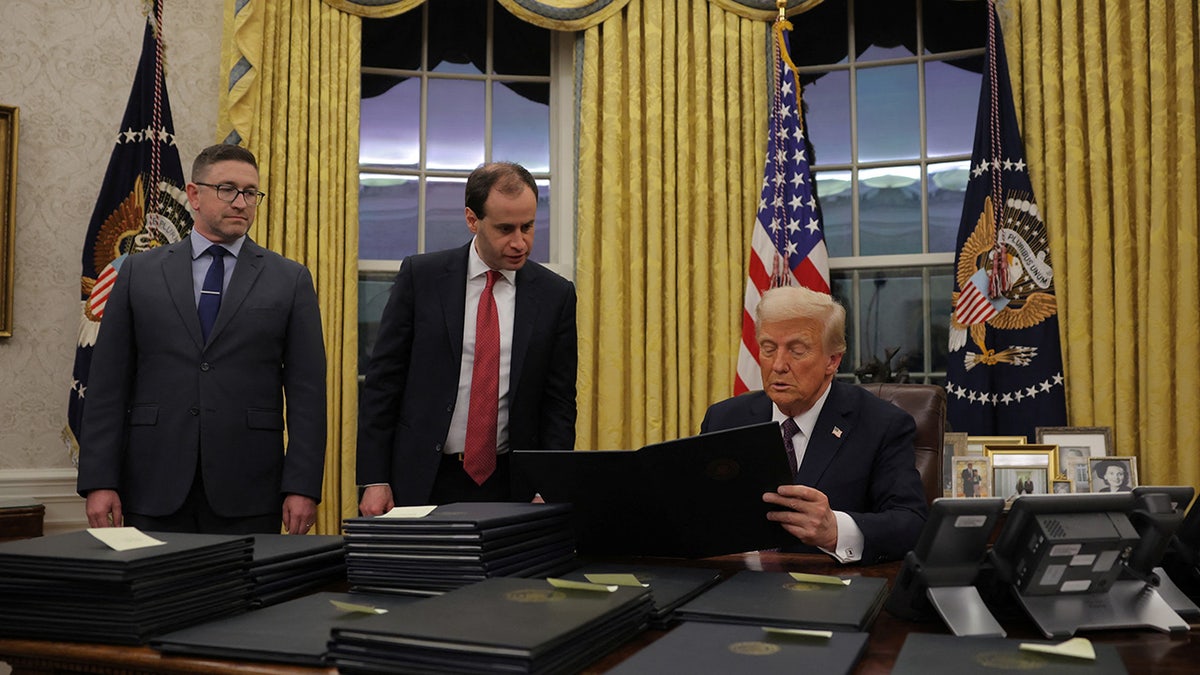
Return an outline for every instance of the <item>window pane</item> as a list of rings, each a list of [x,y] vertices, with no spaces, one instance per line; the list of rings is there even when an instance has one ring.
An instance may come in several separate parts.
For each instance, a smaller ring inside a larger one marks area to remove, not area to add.
[[[909,254],[922,253],[920,167],[913,166],[863,170],[859,171],[859,255]]]
[[[858,160],[864,162],[916,158],[920,152],[920,134],[918,100],[919,92],[916,63],[857,70]]]
[[[358,347],[358,372],[364,372],[377,338],[380,319],[387,302],[393,283],[394,275],[374,273],[369,274],[363,273],[359,278],[358,320],[359,324]]]
[[[465,214],[465,179],[430,178],[426,184],[425,225],[426,232],[425,251],[437,251],[461,246],[467,242],[472,236],[466,225]]]
[[[814,178],[822,215],[826,246],[831,257],[853,256],[852,239],[852,194],[851,173],[847,171],[822,171],[814,173]]]
[[[846,309],[846,333],[847,351],[842,360],[838,372],[842,374],[852,374],[857,366],[858,360],[855,337],[856,333],[855,320],[857,313],[853,300],[852,290],[853,286],[853,272],[847,271],[839,272],[831,270],[831,295]]]
[[[417,234],[418,224],[417,207],[418,181],[414,179],[374,174],[361,174],[360,179],[359,212],[359,258],[366,259],[399,260],[408,255],[416,253],[418,241]]]
[[[925,314],[923,300],[922,276],[919,270],[877,270],[861,272],[859,284],[860,301],[862,305],[861,321],[863,358],[860,365],[865,365],[873,359],[890,367],[892,373],[904,367],[911,372],[922,372],[924,362]],[[888,350],[897,350],[889,363],[886,354]]]
[[[804,86],[802,94],[806,110],[805,117],[809,138],[814,148],[814,164],[847,163],[851,161],[849,75],[848,71],[835,71],[823,75],[813,82]]]
[[[944,62],[926,62],[926,108],[928,156],[941,156],[961,154],[969,155],[972,150],[981,79],[981,75],[967,71]]]
[[[953,277],[951,268],[939,268],[931,271],[930,286],[931,372],[945,372],[948,361],[948,338],[951,307],[951,296],[953,289]]]
[[[415,168],[419,160],[419,124],[420,80],[416,78],[410,78],[393,85],[380,95],[362,100],[360,115],[360,162],[364,164],[402,166]],[[389,80],[398,81],[402,78],[389,78],[377,77],[379,81]]]
[[[480,81],[448,80],[435,79],[429,82],[427,133],[427,165],[429,169],[471,170],[484,161],[484,134],[485,84]]]
[[[535,221],[535,235],[533,249],[530,256],[532,260],[542,263],[546,263],[551,259],[549,254],[551,241],[550,218],[551,185],[546,181],[538,180],[538,198],[537,213]]]
[[[543,173],[549,171],[550,135],[548,105],[532,101],[518,94],[504,84],[496,83],[493,87],[493,144],[492,159],[514,161],[520,163],[532,172]],[[521,83],[526,87],[532,87],[544,91],[545,99],[549,98],[549,84],[537,84]]]
[[[956,246],[966,188],[969,176],[969,161],[929,164],[928,198],[929,220],[929,252],[953,252]]]

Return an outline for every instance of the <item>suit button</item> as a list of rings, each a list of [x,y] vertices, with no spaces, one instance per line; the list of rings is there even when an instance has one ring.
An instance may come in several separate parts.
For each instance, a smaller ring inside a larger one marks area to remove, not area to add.
[[[451,405],[448,405],[446,411],[452,413],[454,409],[454,405],[453,404],[449,404]]]
[[[204,362],[200,364],[200,369],[205,372],[209,371],[211,367],[209,363],[205,362]]]
[[[189,413],[193,416],[198,416],[200,411],[197,407],[193,407],[189,409]]]
[[[440,443],[435,445],[435,448],[436,452],[440,454],[442,451],[443,446]]]

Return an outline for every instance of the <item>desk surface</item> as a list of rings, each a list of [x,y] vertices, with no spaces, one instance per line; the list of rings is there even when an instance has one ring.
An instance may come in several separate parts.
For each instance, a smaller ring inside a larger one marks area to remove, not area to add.
[[[14,669],[13,675],[60,673],[155,673],[184,674],[237,672],[270,675],[296,674],[323,675],[335,673],[333,668],[310,668],[167,656],[147,647],[81,644],[31,640],[0,639],[0,661],[7,661]],[[1095,642],[1112,644],[1116,647],[1130,673],[1172,675],[1196,672],[1200,657],[1200,631],[1193,630],[1184,634],[1170,635],[1147,631],[1088,632],[1084,635]],[[776,553],[753,553],[691,561],[672,560],[668,563],[719,568],[728,574],[745,569],[765,571],[797,571],[892,578],[899,570],[899,563],[862,567],[843,567],[822,556]],[[940,622],[914,623],[897,619],[882,610],[872,628],[866,654],[855,671],[856,675],[876,675],[889,673],[906,636],[911,633],[948,633]],[[664,631],[648,630],[585,670],[589,675],[603,673],[663,635]],[[1001,618],[1011,637],[1021,639],[1042,639],[1041,635],[1027,618],[1019,616]]]

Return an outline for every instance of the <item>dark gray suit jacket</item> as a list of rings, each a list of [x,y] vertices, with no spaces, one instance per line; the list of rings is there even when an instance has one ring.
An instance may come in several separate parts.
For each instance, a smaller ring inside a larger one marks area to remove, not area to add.
[[[361,394],[357,459],[357,484],[390,483],[396,506],[428,503],[456,402],[462,354],[469,244],[460,248],[412,256],[403,260],[383,315]],[[509,450],[573,449],[575,436],[577,355],[576,294],[572,283],[530,260],[517,272],[509,393]]]
[[[178,511],[189,491],[199,461],[209,503],[219,516],[242,517],[280,512],[285,493],[301,494],[320,501],[326,438],[325,358],[318,302],[308,269],[245,239],[207,345],[202,340],[193,287],[190,239],[184,240],[125,258],[107,303],[92,359],[81,431],[78,489],[81,495],[95,489],[117,489],[126,512],[158,517]],[[288,447],[284,454],[284,401],[286,392]]]
[[[915,467],[913,444],[915,423],[908,413],[857,386],[835,381],[815,426],[797,474],[797,483],[816,488],[826,495],[833,510],[844,512],[851,516],[864,534],[865,542],[861,562],[873,563],[902,558],[915,543],[927,517],[927,506],[920,477]],[[771,421],[773,403],[764,391],[754,391],[713,404],[707,411],[701,427],[701,433]],[[797,546],[794,550],[816,552],[816,548]]]

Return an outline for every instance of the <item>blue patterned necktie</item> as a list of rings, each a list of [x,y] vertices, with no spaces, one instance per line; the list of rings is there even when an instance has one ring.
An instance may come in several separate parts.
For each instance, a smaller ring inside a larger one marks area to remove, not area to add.
[[[220,306],[224,276],[224,266],[223,257],[229,253],[224,247],[215,244],[206,249],[212,258],[209,268],[204,279],[197,309],[201,327],[203,340],[207,343],[209,335],[215,322]]]
[[[798,463],[793,438],[799,431],[798,425],[793,418],[789,417],[781,423],[781,431],[783,436],[784,444],[792,474],[794,479],[798,471]]]

